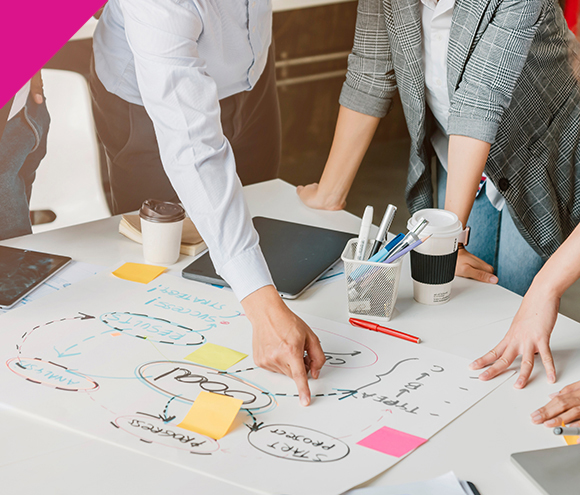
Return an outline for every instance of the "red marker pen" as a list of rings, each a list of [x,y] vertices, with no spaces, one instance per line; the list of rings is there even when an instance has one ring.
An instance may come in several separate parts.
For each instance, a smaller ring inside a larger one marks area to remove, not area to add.
[[[415,343],[420,343],[420,338],[398,331],[370,322],[354,318],[350,318],[349,321],[352,325],[364,328],[382,333],[405,340]]]

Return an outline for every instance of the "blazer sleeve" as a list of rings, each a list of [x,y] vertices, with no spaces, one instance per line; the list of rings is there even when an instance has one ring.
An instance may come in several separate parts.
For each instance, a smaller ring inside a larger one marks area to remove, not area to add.
[[[493,144],[504,111],[510,104],[513,92],[528,55],[535,33],[543,18],[542,12],[543,0],[501,0],[493,17],[475,47],[465,67],[463,75],[451,101],[447,134],[467,136]]]
[[[397,88],[388,36],[383,11],[383,0],[359,0],[353,50],[348,59],[348,70],[339,101],[341,105],[358,112],[377,117],[384,117],[390,109],[393,97]]]

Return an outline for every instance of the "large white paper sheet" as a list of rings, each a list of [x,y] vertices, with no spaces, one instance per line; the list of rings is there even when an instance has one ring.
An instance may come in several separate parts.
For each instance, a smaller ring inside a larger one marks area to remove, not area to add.
[[[319,336],[328,360],[318,381],[311,380],[312,406],[300,407],[293,380],[256,368],[251,357],[251,327],[233,293],[163,274],[147,286],[122,280],[106,272],[29,304],[26,308],[0,317],[0,356],[4,364],[0,372],[0,401],[86,434],[261,493],[309,494],[338,494],[365,481],[389,468],[498,386],[507,376],[488,382],[479,381],[464,359],[363,329],[302,315]],[[228,435],[217,441],[178,427],[201,390],[242,398],[244,403]],[[208,341],[250,355],[224,373],[188,362],[183,358]]]

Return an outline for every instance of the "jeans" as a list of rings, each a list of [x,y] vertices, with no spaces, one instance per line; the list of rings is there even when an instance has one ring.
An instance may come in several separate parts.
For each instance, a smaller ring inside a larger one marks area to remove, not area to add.
[[[493,267],[499,281],[499,285],[522,296],[526,293],[536,274],[542,267],[544,263],[542,259],[525,240],[517,229],[507,207],[499,211],[492,206],[488,199],[484,188],[476,199],[468,220],[471,230],[469,243],[467,250]],[[439,163],[438,170],[438,204],[443,207],[445,200],[447,173]]]
[[[50,123],[50,119],[45,102],[38,106],[29,95],[26,106],[14,117],[7,124],[0,143],[0,240],[32,233],[29,208],[32,186],[38,166],[46,153],[47,136]]]

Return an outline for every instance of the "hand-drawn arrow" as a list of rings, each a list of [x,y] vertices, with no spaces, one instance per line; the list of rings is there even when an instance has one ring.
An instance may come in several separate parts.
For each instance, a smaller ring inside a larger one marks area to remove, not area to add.
[[[220,315],[218,315],[219,318],[226,319],[230,319],[238,317],[242,315],[242,313],[238,311],[236,311],[235,314],[231,315],[224,316]]]
[[[17,346],[19,356],[22,355],[22,349],[24,344],[29,336],[34,332],[42,327],[46,327],[57,322],[65,321],[82,320],[86,320],[95,319],[94,316],[79,312],[79,316],[62,318],[58,320],[53,320],[45,323],[41,325],[37,325],[29,331],[25,332],[22,336],[22,341],[20,345],[21,346]],[[66,352],[76,346],[76,344],[66,349],[64,352],[58,351],[55,346],[54,349],[59,357],[67,357],[77,355],[81,353],[72,353],[66,354]]]
[[[82,316],[68,317],[62,318],[58,320],[54,320],[38,326],[33,329],[34,330],[40,327],[41,326],[46,326],[52,324],[56,322],[67,321],[78,320],[82,320],[95,319],[95,317],[90,315],[88,315],[80,312],[78,314]]]
[[[73,348],[78,346],[78,344],[75,344],[64,350],[66,351],[60,352],[54,345],[53,347],[59,358],[63,358],[68,357],[79,355],[81,354],[80,352],[72,353],[68,353],[66,352]]]
[[[156,415],[143,412],[137,412],[137,414],[139,414],[151,417],[162,420],[165,424],[171,421],[177,417],[175,416],[168,416],[167,413],[168,408],[170,403],[176,398],[176,396],[172,396],[169,400],[165,406],[163,413]]]
[[[241,410],[245,411],[252,419],[254,423],[250,425],[245,423],[245,424],[250,430],[250,432],[257,432],[264,424],[263,422],[259,423],[257,423],[257,421],[255,417],[250,410],[242,408]]]
[[[209,326],[203,329],[195,330],[197,329],[192,329],[192,331],[197,333],[198,332],[203,332],[208,331],[214,328],[217,328],[217,324],[212,324],[214,323],[210,324],[209,325]]]
[[[343,396],[338,399],[338,400],[342,400],[346,398],[354,396],[358,391],[359,390],[345,389],[335,389],[343,395]]]
[[[89,315],[79,312],[80,315],[82,315],[81,320],[94,319],[96,317]]]

